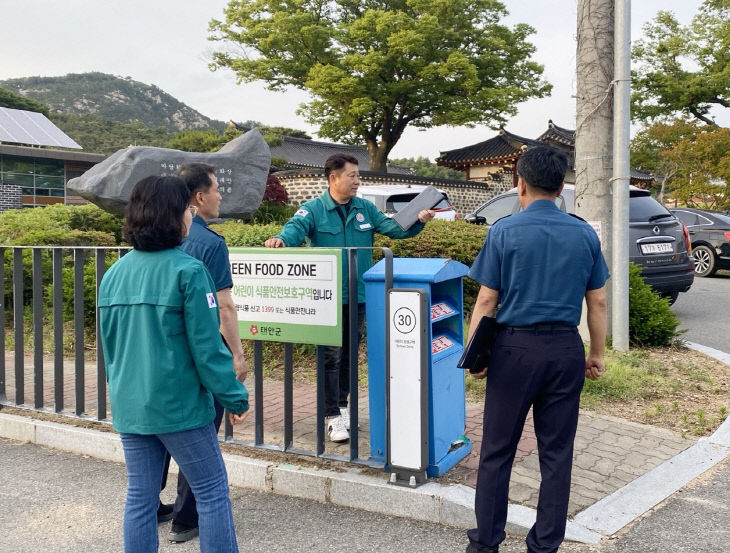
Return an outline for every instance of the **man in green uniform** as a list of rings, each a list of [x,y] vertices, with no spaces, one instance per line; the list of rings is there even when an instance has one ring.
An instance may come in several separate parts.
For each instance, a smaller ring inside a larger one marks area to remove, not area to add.
[[[325,166],[325,175],[328,181],[328,189],[320,196],[303,204],[278,235],[265,241],[265,247],[297,247],[307,238],[314,247],[373,247],[375,232],[393,238],[406,238],[416,235],[435,214],[433,210],[424,210],[419,213],[419,222],[404,232],[397,223],[379,211],[372,202],[356,196],[360,181],[357,158],[346,154],[335,154],[327,159]],[[335,442],[349,441],[349,429],[350,419],[348,409],[350,352],[347,346],[349,339],[349,306],[347,258],[343,257],[343,294],[342,299],[343,347],[325,346],[325,413],[329,438]],[[357,255],[358,263],[358,288],[356,292],[358,300],[358,345],[360,340],[365,313],[365,300],[362,275],[372,264],[371,250],[360,250]]]

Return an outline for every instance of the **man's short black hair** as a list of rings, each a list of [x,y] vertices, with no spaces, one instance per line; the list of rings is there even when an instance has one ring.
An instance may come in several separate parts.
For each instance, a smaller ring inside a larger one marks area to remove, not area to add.
[[[216,169],[214,166],[204,163],[191,163],[181,166],[176,173],[186,184],[192,197],[198,190],[207,191],[213,185],[210,175],[214,175]]]
[[[542,189],[549,192],[557,192],[564,180],[568,164],[566,156],[558,151],[546,146],[532,146],[519,159],[516,166],[517,174],[523,178],[528,185]]]
[[[124,239],[136,249],[146,251],[157,251],[177,247],[183,240],[183,216],[189,201],[190,193],[185,183],[181,178],[173,176],[149,176],[135,184],[126,207],[126,215],[123,230]]]
[[[327,159],[325,163],[325,176],[328,181],[330,175],[333,171],[342,169],[346,163],[351,163],[358,166],[358,159],[351,155],[342,153],[334,154]]]

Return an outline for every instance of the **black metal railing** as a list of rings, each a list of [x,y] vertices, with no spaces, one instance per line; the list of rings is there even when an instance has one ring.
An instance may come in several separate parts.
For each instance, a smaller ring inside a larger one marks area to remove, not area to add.
[[[107,265],[124,254],[127,248],[83,247],[15,247],[0,247],[0,337],[3,354],[0,358],[0,403],[69,415],[66,408],[65,381],[69,367],[64,355],[65,334],[64,310],[72,312],[67,323],[72,325],[71,343],[74,353],[73,361],[74,389],[74,416],[88,418],[87,407],[86,366],[85,319],[95,319],[95,302],[96,292]],[[107,417],[107,391],[102,355],[95,355],[93,360],[96,376],[94,418],[104,421]],[[46,330],[52,330],[52,379],[47,380],[45,350]],[[6,306],[12,302],[13,343],[10,353],[7,347],[6,334],[7,315]],[[93,263],[95,288],[91,294],[84,290],[84,268]],[[11,402],[7,392],[7,354],[13,353],[13,394]],[[32,405],[27,403],[25,389],[27,364],[32,369],[33,397]],[[25,357],[26,322],[30,322],[32,341],[32,356]],[[44,395],[49,385],[53,392],[52,409]],[[64,283],[72,291],[70,299],[64,294]],[[90,308],[84,304],[90,295],[92,300]],[[96,352],[101,352],[97,337]],[[6,278],[8,274],[12,277],[9,284]]]
[[[109,422],[106,379],[99,329],[96,302],[99,284],[108,266],[127,252],[128,248],[112,247],[54,247],[0,246],[0,345],[4,354],[0,358],[0,404],[40,411],[52,412],[66,416]],[[363,249],[382,250],[385,261],[385,291],[393,287],[393,254],[388,248],[346,248],[349,272],[348,277],[349,297],[350,361],[350,433],[349,456],[325,453],[324,366],[323,346],[316,346],[316,436],[314,450],[294,448],[294,368],[293,343],[283,343],[283,438],[281,444],[266,443],[264,432],[264,393],[263,342],[253,341],[254,418],[253,441],[234,439],[232,426],[225,417],[224,441],[256,447],[372,465],[370,461],[360,458],[358,423],[358,358],[355,347],[359,325],[357,303],[357,251]],[[13,345],[8,351],[6,336],[7,306],[12,303]],[[7,355],[12,353],[14,366],[11,398],[7,392]],[[66,404],[66,377],[73,374],[73,411]],[[25,341],[27,321],[33,341],[32,355],[26,358]],[[92,354],[87,357],[87,327],[95,328],[93,345],[88,347]],[[33,382],[33,404],[26,403],[26,380]],[[50,355],[45,355],[47,333],[52,336],[53,347]],[[65,354],[65,345],[73,346],[73,357]],[[45,371],[48,361],[53,365],[52,377]],[[6,281],[8,274],[13,277],[9,287]],[[384,314],[382,324],[388,324]],[[32,374],[26,374],[28,368],[32,368]]]

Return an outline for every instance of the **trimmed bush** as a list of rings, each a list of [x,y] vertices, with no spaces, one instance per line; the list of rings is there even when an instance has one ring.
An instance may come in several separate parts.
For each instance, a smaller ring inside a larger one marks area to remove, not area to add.
[[[670,308],[668,300],[659,296],[641,277],[641,268],[633,263],[629,263],[629,341],[632,346],[645,347],[658,347],[670,345],[682,333],[677,331],[679,321],[676,315]]]
[[[213,230],[225,237],[228,247],[263,247],[265,240],[274,236],[280,232],[283,225],[274,223],[262,225],[250,224],[246,224],[231,221],[221,224],[211,225]]]
[[[73,206],[56,204],[42,208],[9,210],[0,214],[0,244],[7,246],[116,246],[121,244],[121,218],[106,212],[92,204]],[[87,256],[84,266],[84,313],[85,325],[93,327],[95,316],[95,281],[93,256]],[[63,281],[64,295],[64,320],[69,321],[73,316],[73,270],[71,266],[72,253],[69,249],[64,255]],[[24,265],[24,305],[30,305],[32,297],[32,280],[31,251],[26,249],[23,253]],[[6,305],[12,305],[12,255],[8,252],[4,256],[5,298]],[[43,282],[51,282],[51,258],[48,252],[43,253]],[[52,285],[47,285],[44,295],[47,313],[51,309]],[[12,310],[6,310],[7,319],[12,321]]]
[[[470,267],[483,245],[486,235],[486,230],[484,226],[470,224],[463,221],[453,221],[431,220],[419,234],[412,238],[400,240],[394,239],[379,235],[375,239],[375,247],[387,247],[392,250],[395,257],[425,257],[448,258],[458,261]],[[472,310],[480,285],[469,278],[464,278],[464,309],[468,311]],[[377,250],[374,254],[375,262],[383,257]]]
[[[66,206],[59,203],[49,207],[6,211],[0,214],[0,244],[5,245],[84,246],[111,246],[120,244],[122,239],[121,235],[122,219],[103,210],[92,204],[76,206]]]
[[[297,207],[284,204],[280,204],[272,202],[262,202],[257,211],[243,220],[245,224],[254,225],[254,224],[265,225],[275,223],[282,226],[293,216],[297,209]]]

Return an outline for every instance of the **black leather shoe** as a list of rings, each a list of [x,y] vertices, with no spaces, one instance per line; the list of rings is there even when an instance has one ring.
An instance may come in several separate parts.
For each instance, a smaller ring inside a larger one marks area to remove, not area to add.
[[[181,524],[173,522],[171,526],[171,531],[169,532],[168,539],[171,543],[181,543],[186,542],[198,536],[199,534],[199,527],[191,527]]]
[[[493,548],[476,545],[470,542],[466,549],[466,553],[499,553],[499,547],[495,547]]]
[[[161,501],[157,511],[157,520],[158,524],[166,522],[173,518],[173,504],[163,504]]]

